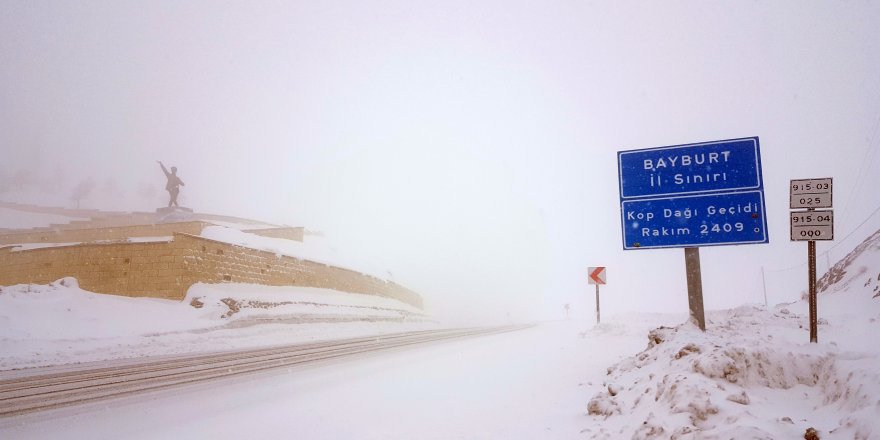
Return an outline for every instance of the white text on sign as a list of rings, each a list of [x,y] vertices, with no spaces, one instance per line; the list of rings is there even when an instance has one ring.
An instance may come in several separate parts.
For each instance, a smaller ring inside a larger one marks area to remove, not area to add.
[[[664,180],[661,171],[678,167],[685,168],[695,165],[711,164],[728,162],[731,151],[722,151],[720,152],[715,152],[691,154],[673,155],[661,157],[655,159],[651,158],[643,160],[643,168],[647,171],[652,172],[649,178],[650,186],[655,187],[663,186]],[[675,173],[672,177],[672,184],[677,185],[728,181],[726,172],[719,173]]]
[[[665,208],[658,213],[651,211],[646,212],[636,211],[626,211],[626,219],[630,221],[644,220],[645,221],[651,221],[655,218],[657,214],[661,214],[663,218],[667,219],[674,218],[681,218],[688,219],[701,216],[708,217],[723,215],[758,213],[759,208],[757,203],[750,203],[746,204],[738,204],[727,206],[721,206],[709,205],[703,210],[696,208],[675,209]]]

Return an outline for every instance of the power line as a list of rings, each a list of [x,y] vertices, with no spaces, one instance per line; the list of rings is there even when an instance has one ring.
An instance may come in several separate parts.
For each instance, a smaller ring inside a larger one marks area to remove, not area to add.
[[[880,211],[880,206],[878,206],[868,217],[857,226],[846,236],[841,239],[827,250],[824,252],[828,252],[841,244],[848,238],[854,234],[862,226],[876,214]]]
[[[848,234],[844,237],[835,241],[837,242],[826,250],[820,253],[819,255],[830,255],[830,251],[835,248],[843,244],[845,240],[852,236],[856,232],[873,217],[880,211],[880,206],[876,206],[878,207],[870,214],[858,225]],[[776,273],[783,272],[795,269],[806,265],[808,263],[804,262],[793,266],[782,269],[778,269],[768,270],[768,272]]]
[[[855,184],[846,203],[843,206],[842,214],[845,216],[849,211],[852,204],[853,199],[859,191],[872,161],[873,161],[872,154],[876,149],[876,143],[878,131],[880,128],[880,116],[879,114],[870,138],[863,158],[861,163]]]

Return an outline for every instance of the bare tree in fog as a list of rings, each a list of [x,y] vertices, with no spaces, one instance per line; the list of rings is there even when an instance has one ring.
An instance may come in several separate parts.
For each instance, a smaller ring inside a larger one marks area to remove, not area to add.
[[[93,179],[87,178],[75,186],[73,190],[70,198],[76,202],[76,208],[79,209],[80,205],[80,201],[88,196],[93,190],[95,185]]]

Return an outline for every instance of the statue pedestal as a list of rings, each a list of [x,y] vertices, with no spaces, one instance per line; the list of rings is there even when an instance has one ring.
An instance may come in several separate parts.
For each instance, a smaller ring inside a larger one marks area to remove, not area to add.
[[[163,207],[156,209],[156,212],[158,217],[158,222],[163,223],[190,221],[193,217],[193,210],[186,207]]]

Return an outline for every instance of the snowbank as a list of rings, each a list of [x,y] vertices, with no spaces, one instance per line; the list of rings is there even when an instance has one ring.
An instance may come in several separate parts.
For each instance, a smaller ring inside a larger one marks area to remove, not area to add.
[[[605,419],[598,430],[591,432],[598,438],[666,439],[671,438],[798,438],[810,427],[845,438],[869,439],[880,434],[880,399],[880,378],[877,352],[851,352],[833,344],[808,344],[806,317],[782,311],[774,314],[757,307],[746,306],[727,312],[713,314],[706,334],[690,323],[673,328],[661,327],[650,332],[648,349],[611,367],[602,390],[591,399],[587,408],[588,414]]]
[[[350,315],[370,319],[386,318],[400,320],[425,317],[420,309],[393,299],[370,295],[346,293],[323,288],[258,286],[247,284],[227,284],[217,285],[199,283],[191,287],[184,302],[191,304],[195,301],[204,304],[204,308],[219,316],[234,317],[238,319],[282,319],[286,317],[293,319],[314,315],[337,316]]]
[[[856,258],[851,258],[834,285],[819,300],[819,344],[810,344],[807,304],[803,301],[769,310],[755,306],[744,306],[729,311],[709,313],[706,333],[689,323],[651,330],[645,350],[612,366],[602,386],[588,403],[587,412],[597,423],[584,431],[594,438],[606,439],[627,438],[640,439],[741,438],[758,439],[803,438],[806,429],[815,428],[821,438],[880,439],[880,345],[875,342],[880,327],[880,238],[861,248]]]
[[[285,344],[428,328],[437,326],[419,310],[407,304],[387,298],[311,288],[275,287],[242,284],[194,285],[183,302],[148,298],[134,298],[93,293],[80,289],[74,278],[66,278],[47,285],[19,285],[0,288],[0,370],[93,361]]]
[[[173,236],[156,236],[154,237],[133,237],[117,240],[95,240],[87,242],[90,244],[123,243],[142,243],[165,242],[173,241]],[[35,249],[53,248],[71,246],[82,244],[84,242],[55,242],[51,243],[45,242],[39,242],[35,243],[26,243],[13,245],[12,250],[13,252],[30,250]]]

